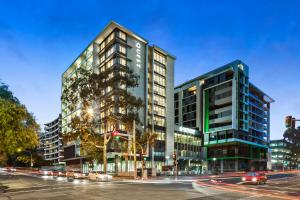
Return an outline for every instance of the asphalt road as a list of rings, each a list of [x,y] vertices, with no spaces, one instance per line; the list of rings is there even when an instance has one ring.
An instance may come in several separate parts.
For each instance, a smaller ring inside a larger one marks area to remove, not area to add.
[[[200,180],[192,182],[187,180],[172,182],[159,181],[142,183],[140,182],[125,182],[119,181],[106,183],[96,182],[91,182],[87,180],[68,180],[65,178],[39,177],[35,177],[23,175],[0,174],[0,200],[23,200],[28,199],[32,200],[39,199],[51,200],[76,199],[81,200],[98,199],[105,200],[130,199],[134,200],[163,199],[182,199],[193,200],[200,199],[211,200],[220,199],[224,200],[245,199],[261,199],[265,200],[287,199],[292,200],[300,199],[300,176],[289,177],[281,175],[277,178],[271,179],[267,185],[256,186],[250,185],[243,185],[226,183],[226,185],[217,183],[213,183],[206,180]],[[225,179],[228,181],[233,181],[230,179]],[[1,188],[4,189],[1,193]]]

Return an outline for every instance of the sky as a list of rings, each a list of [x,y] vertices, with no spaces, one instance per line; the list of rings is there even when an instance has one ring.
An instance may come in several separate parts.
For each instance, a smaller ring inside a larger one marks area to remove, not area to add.
[[[147,39],[151,44],[155,44],[176,56],[175,71],[175,85],[179,84],[237,59],[241,60],[249,66],[250,71],[249,80],[260,88],[275,100],[271,107],[271,139],[280,139],[285,129],[284,124],[284,116],[291,115],[300,118],[300,1],[258,0],[234,0],[162,1],[151,0],[143,1],[118,0],[110,1],[74,1],[51,0],[25,1],[2,1],[0,8],[0,80],[6,83],[23,104],[33,113],[40,124],[48,123],[56,118],[60,112],[61,75],[81,52],[108,23],[113,20]]]

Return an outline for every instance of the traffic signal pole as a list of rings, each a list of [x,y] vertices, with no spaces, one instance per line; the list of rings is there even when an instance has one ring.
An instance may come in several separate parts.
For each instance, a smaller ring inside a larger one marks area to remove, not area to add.
[[[297,119],[291,116],[286,116],[285,119],[285,124],[286,128],[291,128],[295,129],[295,123],[296,121],[300,121],[300,119]]]

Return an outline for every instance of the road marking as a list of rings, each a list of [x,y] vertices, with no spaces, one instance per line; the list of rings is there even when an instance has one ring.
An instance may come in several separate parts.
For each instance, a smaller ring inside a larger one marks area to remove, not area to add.
[[[206,184],[202,182],[203,183],[197,182],[199,183],[194,183],[193,187],[198,191],[203,192],[202,190],[197,190],[197,186],[202,185],[210,185],[212,186],[208,189],[207,190],[215,189],[224,190],[228,191],[235,192],[243,193],[253,195],[257,195],[257,192],[263,192],[263,191],[256,188],[250,188],[238,186],[236,184],[236,186],[232,184],[233,187],[225,187],[221,185]],[[295,198],[292,198],[284,196],[278,196],[274,193],[265,193],[268,192],[273,192],[269,190],[264,190],[265,194],[263,194],[263,196],[276,198],[280,199],[291,200],[295,200]],[[242,190],[238,190],[241,189],[250,189],[253,191]],[[279,194],[281,193],[276,193]],[[229,186],[228,184],[227,186]]]
[[[253,198],[263,197],[265,195],[258,194],[257,195],[253,195],[248,197],[239,198],[238,200],[252,199]]]

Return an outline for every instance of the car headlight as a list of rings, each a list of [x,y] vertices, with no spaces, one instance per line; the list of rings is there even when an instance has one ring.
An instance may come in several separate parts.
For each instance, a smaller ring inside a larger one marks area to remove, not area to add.
[[[46,171],[44,171],[44,175],[47,175],[49,173]]]
[[[61,175],[63,173],[60,172],[57,174]]]
[[[256,176],[255,178],[254,176],[252,179],[253,182],[256,182],[257,180]]]
[[[246,178],[244,177],[243,176],[242,181],[246,181]]]

